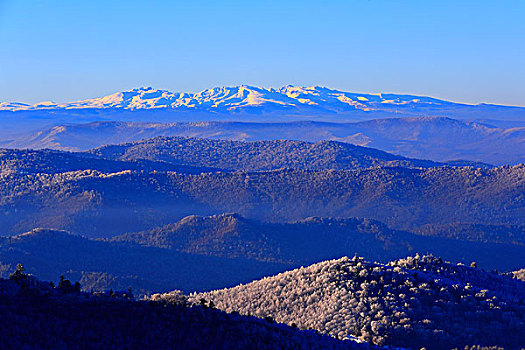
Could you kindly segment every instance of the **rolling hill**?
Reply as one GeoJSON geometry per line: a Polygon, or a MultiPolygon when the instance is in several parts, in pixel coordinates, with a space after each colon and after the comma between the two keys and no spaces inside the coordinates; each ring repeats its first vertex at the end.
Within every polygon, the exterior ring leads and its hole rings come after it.
{"type": "MultiPolygon", "coordinates": [[[[410,159],[370,148],[332,141],[325,141],[314,143],[283,140],[246,142],[173,137],[158,137],[126,144],[104,146],[87,152],[102,158],[127,161],[140,160],[160,161],[175,164],[183,164],[197,167],[202,166],[208,166],[228,170],[263,171],[284,168],[319,170],[333,169],[337,170],[366,168],[382,166],[417,167],[427,168],[446,165],[465,166],[474,164],[466,161],[449,164],[416,159],[410,159]]],[[[491,167],[486,164],[482,167],[491,167]]]]}
{"type": "Polygon", "coordinates": [[[449,224],[454,223],[508,225],[525,225],[524,205],[525,165],[489,169],[439,167],[429,169],[379,168],[351,170],[321,170],[317,171],[285,169],[262,172],[219,172],[194,175],[170,172],[146,172],[126,171],[111,173],[87,170],[50,174],[28,174],[8,173],[0,175],[0,225],[4,235],[20,234],[36,227],[47,227],[65,229],[92,237],[108,237],[127,232],[144,230],[170,223],[192,214],[205,215],[235,212],[249,218],[271,221],[293,221],[312,216],[339,217],[365,217],[381,221],[393,228],[411,230],[427,224],[449,224]]]}
{"type": "Polygon", "coordinates": [[[315,143],[282,140],[274,141],[242,142],[211,140],[205,139],[169,137],[159,137],[128,144],[104,146],[87,152],[72,152],[51,150],[13,149],[0,149],[0,173],[31,174],[43,173],[52,174],[82,170],[95,170],[107,173],[129,170],[147,172],[160,171],[164,172],[168,171],[191,174],[197,174],[208,172],[245,170],[250,171],[273,170],[283,168],[289,168],[319,170],[338,169],[354,169],[384,166],[421,167],[427,168],[441,166],[470,166],[491,167],[486,164],[472,163],[467,161],[447,163],[441,163],[416,159],[410,159],[369,148],[331,141],[315,143]]]}
{"type": "MultiPolygon", "coordinates": [[[[522,145],[525,139],[525,125],[518,121],[499,126],[492,121],[475,122],[463,121],[440,117],[408,117],[404,118],[376,119],[368,121],[349,123],[332,123],[307,121],[271,123],[265,122],[182,122],[174,123],[100,122],[81,124],[61,124],[33,132],[27,132],[0,141],[0,146],[12,148],[48,148],[75,151],[82,151],[108,144],[116,144],[138,141],[159,136],[197,137],[215,139],[245,141],[280,140],[284,139],[314,142],[329,140],[370,147],[407,157],[427,159],[440,162],[462,159],[498,165],[524,163],[525,157],[522,145]]],[[[153,115],[150,120],[156,120],[153,115]]]]}
{"type": "Polygon", "coordinates": [[[379,222],[366,219],[346,219],[312,218],[292,223],[266,223],[231,214],[225,214],[206,217],[190,216],[172,224],[147,231],[125,234],[109,240],[95,240],[57,230],[37,229],[20,235],[0,238],[0,277],[5,277],[21,262],[30,273],[51,280],[63,275],[72,280],[79,280],[86,290],[126,290],[130,286],[137,295],[154,292],[161,292],[176,288],[189,292],[222,288],[301,266],[346,255],[358,254],[370,260],[384,262],[418,252],[422,254],[431,253],[441,256],[451,261],[469,264],[474,260],[480,268],[508,271],[522,268],[525,264],[523,245],[466,241],[459,237],[454,240],[436,237],[425,237],[402,231],[393,230],[379,222]]]}
{"type": "Polygon", "coordinates": [[[162,162],[157,162],[141,159],[126,161],[117,161],[103,158],[87,154],[68,152],[49,150],[30,150],[0,149],[0,173],[7,174],[54,174],[66,172],[85,170],[94,170],[107,173],[114,173],[128,170],[149,172],[156,171],[170,171],[193,174],[199,174],[203,172],[208,172],[217,171],[220,169],[203,166],[199,167],[190,166],[183,164],[177,164],[162,162]]]}
{"type": "MultiPolygon", "coordinates": [[[[145,231],[130,233],[114,237],[111,241],[135,243],[146,246],[168,249],[191,254],[199,254],[227,258],[239,258],[297,266],[305,265],[346,255],[358,254],[369,260],[385,262],[418,252],[422,254],[429,253],[445,258],[451,261],[469,264],[474,261],[481,267],[489,269],[510,270],[525,266],[525,258],[522,253],[525,244],[503,239],[487,242],[483,237],[468,234],[472,232],[466,229],[461,233],[449,238],[422,236],[408,232],[391,229],[380,222],[368,219],[355,218],[341,219],[311,217],[300,221],[289,223],[268,223],[244,218],[236,214],[222,214],[204,217],[192,215],[172,224],[145,231]]],[[[519,229],[495,226],[491,228],[511,233],[523,240],[525,236],[519,229]]]]}
{"type": "Polygon", "coordinates": [[[524,301],[525,283],[509,277],[490,273],[471,267],[452,265],[432,256],[416,256],[383,264],[371,263],[357,257],[326,261],[232,288],[191,295],[191,300],[198,302],[202,299],[213,302],[219,309],[264,317],[273,317],[277,322],[294,323],[300,328],[311,328],[343,338],[350,335],[380,345],[408,348],[449,349],[456,347],[463,348],[470,345],[499,346],[516,349],[525,343],[524,301]]]}
{"type": "Polygon", "coordinates": [[[198,290],[202,291],[248,282],[254,279],[282,271],[289,265],[256,261],[252,259],[234,259],[183,253],[175,250],[141,246],[137,244],[92,240],[63,231],[44,229],[36,229],[21,235],[9,237],[0,237],[0,277],[6,278],[18,263],[22,263],[28,272],[48,280],[56,280],[61,274],[72,280],[78,280],[86,290],[127,290],[130,286],[136,295],[169,290],[176,288],[188,292],[198,290]]]}
{"type": "Polygon", "coordinates": [[[225,214],[206,217],[190,216],[172,224],[147,231],[125,234],[109,240],[95,240],[57,230],[37,229],[20,235],[0,238],[0,277],[7,277],[19,262],[32,274],[51,280],[63,275],[72,280],[79,280],[86,290],[126,290],[131,287],[136,295],[157,292],[163,292],[176,288],[189,292],[202,291],[231,286],[301,266],[346,255],[358,254],[374,261],[387,262],[416,252],[437,254],[451,261],[469,264],[474,260],[480,268],[508,271],[522,268],[525,264],[522,245],[498,243],[468,242],[460,238],[452,239],[421,236],[391,229],[379,222],[366,219],[342,219],[314,218],[287,224],[269,223],[246,219],[234,214],[225,214]]]}

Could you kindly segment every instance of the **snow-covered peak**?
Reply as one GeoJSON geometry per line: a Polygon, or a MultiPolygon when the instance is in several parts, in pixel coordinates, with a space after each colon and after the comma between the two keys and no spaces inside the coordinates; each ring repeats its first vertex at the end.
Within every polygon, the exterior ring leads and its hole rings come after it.
{"type": "Polygon", "coordinates": [[[357,109],[366,111],[383,110],[389,106],[433,104],[440,105],[452,103],[431,98],[406,95],[382,94],[366,94],[346,92],[319,86],[301,87],[289,85],[276,89],[242,85],[231,87],[218,87],[207,89],[197,93],[172,92],[148,87],[143,87],[116,93],[102,97],[61,104],[46,102],[39,103],[32,106],[20,103],[0,103],[0,110],[10,110],[69,109],[104,109],[108,108],[133,110],[165,108],[170,109],[228,112],[242,111],[246,109],[266,111],[294,110],[301,112],[308,111],[338,113],[357,109]]]}
{"type": "Polygon", "coordinates": [[[24,103],[14,102],[4,102],[0,103],[0,110],[5,110],[14,111],[22,109],[25,109],[31,106],[29,105],[24,103]]]}
{"type": "Polygon", "coordinates": [[[169,105],[181,96],[165,90],[159,90],[148,87],[143,87],[113,94],[99,98],[90,99],[66,104],[59,106],[65,108],[121,108],[130,109],[153,108],[167,108],[171,106],[169,105]]]}

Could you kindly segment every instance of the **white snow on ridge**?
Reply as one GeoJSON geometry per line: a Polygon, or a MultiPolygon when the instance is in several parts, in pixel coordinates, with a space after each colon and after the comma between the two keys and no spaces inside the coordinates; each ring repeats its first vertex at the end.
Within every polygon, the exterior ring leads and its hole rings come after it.
{"type": "Polygon", "coordinates": [[[389,105],[393,107],[403,105],[448,105],[453,103],[432,98],[406,95],[384,94],[364,94],[339,91],[320,86],[302,87],[297,87],[289,85],[278,89],[256,87],[243,85],[234,87],[218,87],[209,89],[193,94],[154,89],[150,87],[138,88],[101,97],[61,104],[57,104],[50,102],[43,102],[33,105],[29,105],[21,103],[0,103],[0,110],[18,111],[23,110],[58,109],[102,109],[109,108],[133,110],[167,108],[171,109],[228,112],[250,108],[263,108],[267,110],[289,108],[309,108],[318,111],[338,112],[359,109],[365,111],[383,109],[389,105]]]}
{"type": "Polygon", "coordinates": [[[13,111],[22,109],[26,109],[32,106],[23,103],[15,102],[3,102],[1,103],[0,104],[0,110],[6,110],[13,111]]]}

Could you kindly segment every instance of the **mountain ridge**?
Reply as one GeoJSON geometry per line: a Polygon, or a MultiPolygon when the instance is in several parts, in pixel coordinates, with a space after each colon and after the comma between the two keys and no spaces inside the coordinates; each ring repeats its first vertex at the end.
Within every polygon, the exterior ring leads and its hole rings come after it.
{"type": "Polygon", "coordinates": [[[513,125],[504,127],[494,126],[488,122],[471,122],[441,117],[398,118],[378,119],[348,123],[338,123],[310,121],[275,122],[225,122],[213,121],[168,123],[150,122],[101,121],[89,123],[73,124],[61,124],[8,139],[0,140],[0,147],[17,148],[48,148],[72,151],[83,151],[109,144],[118,144],[138,141],[159,136],[172,137],[193,137],[220,140],[245,141],[267,141],[284,139],[313,142],[328,140],[336,141],[373,148],[411,158],[422,158],[440,162],[462,159],[499,165],[520,163],[525,161],[525,154],[519,146],[525,142],[525,128],[513,125]]]}
{"type": "Polygon", "coordinates": [[[451,114],[468,119],[474,112],[493,115],[496,110],[509,116],[517,113],[512,119],[518,117],[517,121],[525,115],[525,107],[508,106],[488,104],[471,104],[452,102],[431,97],[405,94],[381,93],[360,93],[343,91],[320,86],[298,87],[290,85],[275,89],[243,85],[229,87],[215,87],[195,93],[173,92],[146,87],[119,92],[102,97],[64,103],[43,102],[32,105],[15,102],[0,102],[0,111],[19,111],[84,110],[153,110],[157,109],[185,111],[198,111],[216,114],[261,113],[266,114],[275,112],[293,115],[340,114],[352,113],[359,111],[368,114],[381,112],[393,115],[414,116],[447,116],[451,114]]]}
{"type": "MultiPolygon", "coordinates": [[[[339,101],[343,104],[356,107],[364,107],[368,101],[396,104],[404,104],[412,102],[433,103],[453,103],[435,98],[403,94],[363,93],[345,92],[321,86],[299,87],[288,85],[277,89],[243,85],[228,87],[224,86],[207,89],[196,93],[175,92],[147,87],[143,87],[115,93],[101,97],[88,99],[65,103],[56,103],[49,101],[40,102],[32,105],[18,102],[6,102],[0,103],[0,110],[27,110],[57,108],[55,109],[110,108],[137,109],[148,108],[193,108],[199,105],[204,107],[215,108],[222,104],[227,108],[232,108],[246,106],[255,106],[267,103],[272,103],[285,106],[308,105],[319,105],[323,97],[332,96],[332,102],[339,101]]],[[[463,103],[454,103],[463,105],[470,105],[463,103]]]]}
{"type": "Polygon", "coordinates": [[[411,230],[425,224],[482,223],[524,225],[523,204],[525,200],[523,194],[525,165],[487,169],[467,167],[442,167],[423,169],[391,167],[350,170],[306,170],[282,169],[259,172],[219,172],[194,175],[170,172],[121,171],[116,173],[107,173],[91,170],[81,170],[51,174],[36,174],[0,173],[0,226],[4,227],[4,234],[22,233],[39,226],[53,227],[90,235],[103,234],[107,237],[136,230],[142,230],[169,223],[191,214],[207,215],[228,212],[237,212],[247,217],[270,221],[297,220],[310,216],[363,217],[379,220],[394,228],[411,230]]]}
{"type": "MultiPolygon", "coordinates": [[[[192,254],[210,255],[225,258],[241,258],[299,266],[354,253],[371,260],[385,262],[394,258],[400,258],[414,252],[429,253],[457,262],[469,263],[476,260],[481,268],[508,270],[525,265],[525,259],[519,257],[524,245],[525,235],[519,228],[503,227],[520,238],[522,242],[515,242],[511,239],[474,239],[465,233],[454,237],[424,236],[405,231],[395,230],[378,221],[364,218],[351,218],[311,217],[301,220],[283,223],[270,223],[246,218],[236,213],[227,213],[218,215],[207,216],[191,215],[171,224],[140,232],[132,232],[114,237],[109,241],[118,242],[131,242],[146,246],[169,249],[192,254]],[[495,258],[501,254],[508,254],[505,261],[495,258]]],[[[497,229],[502,227],[493,226],[497,229]]]]}
{"type": "Polygon", "coordinates": [[[349,169],[385,166],[420,167],[424,168],[442,166],[474,166],[486,168],[492,165],[463,161],[458,161],[451,163],[432,162],[428,160],[407,158],[371,148],[359,146],[343,142],[327,140],[314,143],[302,141],[282,140],[254,141],[240,141],[158,136],[154,138],[116,145],[108,145],[87,151],[88,154],[113,160],[128,161],[148,160],[202,167],[206,166],[229,170],[263,171],[283,168],[308,169],[314,170],[327,169],[349,169]]]}

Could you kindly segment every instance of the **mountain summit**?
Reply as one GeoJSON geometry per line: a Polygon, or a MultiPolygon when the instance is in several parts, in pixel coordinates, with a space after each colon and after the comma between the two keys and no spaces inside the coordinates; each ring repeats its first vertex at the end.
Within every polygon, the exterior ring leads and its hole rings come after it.
{"type": "Polygon", "coordinates": [[[215,111],[235,111],[251,107],[269,107],[286,108],[309,107],[326,111],[339,112],[355,109],[366,111],[383,110],[387,107],[410,105],[456,105],[454,103],[433,98],[407,95],[389,94],[367,94],[346,92],[319,86],[304,87],[286,86],[276,89],[242,85],[234,87],[218,87],[209,89],[196,93],[173,92],[146,87],[138,88],[102,97],[61,104],[48,102],[31,105],[20,103],[0,103],[0,110],[9,110],[13,111],[22,110],[49,109],[115,108],[132,110],[139,109],[167,108],[178,109],[189,109],[215,111]]]}
{"type": "MultiPolygon", "coordinates": [[[[285,116],[284,120],[353,121],[380,118],[436,116],[467,120],[478,119],[489,119],[522,121],[525,117],[525,108],[484,104],[475,105],[451,102],[430,97],[398,94],[368,93],[357,93],[341,91],[320,86],[300,87],[288,85],[277,89],[243,85],[232,87],[215,87],[196,93],[174,92],[144,87],[116,93],[102,97],[66,103],[43,102],[33,105],[15,102],[0,102],[0,112],[33,112],[52,114],[48,117],[56,120],[60,114],[76,115],[75,122],[100,120],[86,117],[87,113],[104,114],[110,112],[119,114],[138,111],[147,112],[157,111],[162,112],[162,117],[148,112],[148,121],[164,119],[170,114],[169,121],[181,121],[182,115],[186,114],[191,115],[191,120],[211,120],[215,115],[219,119],[239,117],[243,120],[260,121],[275,121],[285,116]]],[[[125,120],[135,120],[140,113],[134,113],[134,117],[128,115],[125,120]]]]}

